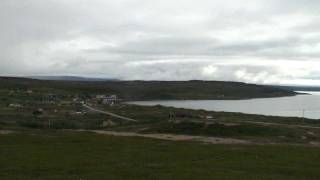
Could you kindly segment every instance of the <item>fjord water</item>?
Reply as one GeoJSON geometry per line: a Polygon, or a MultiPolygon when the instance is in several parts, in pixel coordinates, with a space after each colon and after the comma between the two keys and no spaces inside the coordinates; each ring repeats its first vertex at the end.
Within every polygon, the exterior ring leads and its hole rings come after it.
{"type": "Polygon", "coordinates": [[[304,117],[312,119],[320,119],[320,92],[303,92],[310,94],[306,94],[289,97],[271,98],[264,98],[244,100],[179,100],[157,101],[142,101],[128,102],[132,104],[150,106],[156,105],[160,105],[180,108],[197,109],[202,109],[212,111],[238,112],[250,114],[256,114],[277,116],[296,117],[304,117]]]}

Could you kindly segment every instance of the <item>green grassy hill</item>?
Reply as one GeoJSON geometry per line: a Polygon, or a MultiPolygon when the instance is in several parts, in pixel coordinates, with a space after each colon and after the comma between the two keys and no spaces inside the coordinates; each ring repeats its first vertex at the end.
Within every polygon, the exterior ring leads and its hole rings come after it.
{"type": "Polygon", "coordinates": [[[193,179],[204,180],[218,179],[273,180],[277,179],[282,180],[319,179],[320,175],[319,166],[319,148],[313,147],[286,145],[211,145],[192,142],[178,142],[129,137],[118,137],[99,135],[91,133],[84,133],[45,131],[38,131],[34,130],[21,133],[15,133],[7,135],[0,135],[0,178],[4,180],[10,180],[15,179],[20,180],[49,179],[47,180],[68,179],[72,180],[87,179],[135,179],[139,180],[162,179],[182,179],[189,180],[193,179]]]}

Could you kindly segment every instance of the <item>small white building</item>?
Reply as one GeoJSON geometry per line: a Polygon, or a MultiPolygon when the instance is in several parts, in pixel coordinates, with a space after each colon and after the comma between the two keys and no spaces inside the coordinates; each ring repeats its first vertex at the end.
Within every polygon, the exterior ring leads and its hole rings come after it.
{"type": "Polygon", "coordinates": [[[18,108],[24,107],[20,104],[16,104],[12,103],[13,104],[9,104],[9,107],[18,108]]]}
{"type": "Polygon", "coordinates": [[[104,98],[102,102],[102,104],[114,105],[115,104],[118,102],[118,99],[116,95],[111,95],[109,96],[104,98]]]}
{"type": "Polygon", "coordinates": [[[207,115],[206,118],[208,120],[213,120],[213,116],[209,115],[207,115]]]}
{"type": "Polygon", "coordinates": [[[106,95],[96,95],[96,99],[102,99],[106,98],[106,95]]]}

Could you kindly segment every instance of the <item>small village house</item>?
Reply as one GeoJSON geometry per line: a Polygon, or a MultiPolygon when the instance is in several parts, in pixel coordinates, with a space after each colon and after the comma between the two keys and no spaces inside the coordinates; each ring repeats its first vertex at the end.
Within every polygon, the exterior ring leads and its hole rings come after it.
{"type": "Polygon", "coordinates": [[[117,103],[118,103],[118,99],[116,95],[111,95],[107,97],[106,97],[102,100],[102,104],[113,105],[117,103]]]}

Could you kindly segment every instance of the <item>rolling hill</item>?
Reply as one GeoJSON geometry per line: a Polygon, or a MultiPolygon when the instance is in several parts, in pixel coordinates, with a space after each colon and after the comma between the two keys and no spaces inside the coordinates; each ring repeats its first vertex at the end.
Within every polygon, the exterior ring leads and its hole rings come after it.
{"type": "Polygon", "coordinates": [[[26,78],[0,77],[0,89],[7,89],[12,90],[16,89],[29,90],[54,93],[91,95],[100,94],[116,94],[121,98],[128,100],[181,100],[185,99],[194,100],[233,99],[241,99],[260,98],[273,97],[292,96],[298,94],[292,91],[275,87],[235,82],[211,81],[60,81],[38,80],[26,78]]]}

